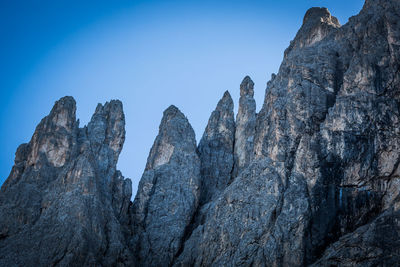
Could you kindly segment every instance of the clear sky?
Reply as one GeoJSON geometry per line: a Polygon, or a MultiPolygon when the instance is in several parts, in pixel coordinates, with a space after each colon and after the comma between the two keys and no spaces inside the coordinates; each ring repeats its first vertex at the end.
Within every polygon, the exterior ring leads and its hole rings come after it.
{"type": "Polygon", "coordinates": [[[55,101],[65,95],[72,95],[77,101],[77,116],[81,122],[81,127],[88,122],[97,104],[113,99],[123,100],[126,119],[126,140],[118,165],[124,176],[132,179],[134,195],[149,152],[157,133],[163,110],[171,104],[176,105],[187,116],[195,131],[197,140],[201,138],[209,117],[225,90],[229,90],[234,100],[236,110],[239,96],[239,84],[245,75],[250,75],[255,83],[255,95],[258,111],[262,104],[266,84],[272,74],[277,72],[283,56],[283,52],[298,30],[307,9],[314,6],[325,6],[344,24],[362,8],[364,0],[221,0],[164,1],[46,0],[35,1],[1,0],[0,5],[0,163],[0,185],[7,178],[13,164],[14,154],[19,144],[29,141],[37,124],[48,114],[55,101]]]}

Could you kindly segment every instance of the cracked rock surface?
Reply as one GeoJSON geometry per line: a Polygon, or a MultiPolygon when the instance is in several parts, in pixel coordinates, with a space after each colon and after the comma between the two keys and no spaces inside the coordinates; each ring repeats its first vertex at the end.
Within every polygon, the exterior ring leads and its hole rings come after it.
{"type": "Polygon", "coordinates": [[[233,101],[228,91],[226,91],[223,97],[218,103],[217,107],[212,113],[202,138],[199,143],[198,150],[201,162],[202,190],[202,204],[211,200],[214,196],[218,196],[225,188],[231,180],[231,174],[234,166],[233,157],[233,151],[235,139],[235,125],[233,107],[233,101]]]}
{"type": "Polygon", "coordinates": [[[187,119],[177,107],[171,106],[164,113],[159,129],[159,133],[150,152],[145,171],[140,181],[138,191],[131,210],[133,225],[132,246],[138,263],[142,266],[167,266],[171,264],[183,244],[186,228],[190,224],[199,203],[200,193],[200,160],[196,150],[195,134],[187,119]]]}
{"type": "Polygon", "coordinates": [[[247,75],[241,84],[238,113],[235,118],[231,96],[226,91],[211,115],[204,133],[197,147],[194,131],[187,118],[177,107],[171,106],[165,111],[134,200],[131,202],[131,183],[115,168],[125,138],[124,119],[121,102],[114,100],[98,106],[89,124],[81,129],[75,117],[75,102],[70,96],[58,100],[49,114],[39,123],[30,142],[19,147],[16,152],[14,165],[0,192],[0,266],[88,265],[93,266],[376,266],[394,266],[400,262],[400,24],[400,0],[367,0],[361,12],[343,25],[325,8],[311,8],[305,15],[302,26],[286,51],[278,73],[268,82],[261,110],[257,114],[254,98],[254,84],[247,75]]]}
{"type": "MultiPolygon", "coordinates": [[[[350,265],[356,262],[368,264],[369,250],[375,251],[375,262],[388,258],[397,259],[399,249],[386,249],[386,240],[397,248],[397,243],[384,237],[382,227],[394,227],[396,233],[400,231],[395,219],[399,200],[399,97],[400,87],[399,70],[400,42],[400,1],[367,1],[362,11],[343,26],[324,8],[312,8],[306,13],[302,27],[286,51],[279,73],[268,83],[264,104],[256,119],[255,134],[252,161],[208,208],[200,223],[192,232],[176,265],[217,266],[232,264],[238,266],[302,266],[318,261],[323,267],[333,262],[350,265]],[[357,251],[337,250],[341,243],[350,246],[355,243],[364,251],[356,255],[357,251]],[[370,225],[364,232],[366,242],[357,241],[358,232],[370,225]],[[382,212],[386,214],[382,222],[374,223],[382,212]]],[[[240,116],[237,121],[236,140],[241,137],[238,133],[240,116]]]]}
{"type": "Polygon", "coordinates": [[[134,260],[125,239],[129,219],[127,215],[132,191],[131,181],[124,178],[115,166],[125,138],[125,122],[121,101],[112,101],[98,107],[87,127],[79,128],[75,115],[75,100],[71,97],[65,97],[57,101],[49,115],[44,118],[37,127],[30,142],[19,147],[16,153],[15,164],[9,177],[1,189],[0,198],[0,266],[101,265],[132,265],[134,260]]]}
{"type": "Polygon", "coordinates": [[[234,152],[235,162],[234,171],[233,175],[235,176],[245,168],[249,165],[250,162],[253,158],[254,139],[256,122],[256,103],[254,99],[254,83],[248,75],[243,80],[240,86],[240,93],[239,106],[238,113],[236,119],[236,126],[235,139],[234,152]]]}

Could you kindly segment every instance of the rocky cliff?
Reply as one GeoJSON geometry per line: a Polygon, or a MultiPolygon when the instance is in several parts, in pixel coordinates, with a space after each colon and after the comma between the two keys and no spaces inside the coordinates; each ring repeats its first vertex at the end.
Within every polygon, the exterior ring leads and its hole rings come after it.
{"type": "Polygon", "coordinates": [[[286,51],[279,71],[268,83],[262,108],[257,114],[254,98],[254,83],[246,76],[240,86],[239,110],[235,120],[232,97],[226,91],[212,114],[198,146],[190,123],[178,108],[171,106],[165,111],[134,201],[131,202],[131,183],[115,167],[125,139],[124,118],[121,101],[113,101],[98,106],[89,124],[81,129],[75,117],[75,102],[70,96],[58,100],[49,115],[40,122],[30,142],[17,148],[14,167],[0,191],[0,266],[90,265],[95,266],[384,266],[400,264],[400,0],[367,0],[360,13],[343,26],[324,8],[311,8],[305,15],[302,26],[286,51]]]}
{"type": "Polygon", "coordinates": [[[132,188],[130,180],[125,180],[115,166],[125,138],[124,119],[121,102],[113,101],[97,107],[95,113],[87,127],[79,128],[79,123],[75,117],[76,103],[72,97],[65,97],[57,101],[49,115],[43,119],[37,127],[29,144],[23,144],[17,149],[15,163],[10,175],[1,188],[0,197],[0,266],[99,265],[133,264],[134,260],[125,238],[130,229],[128,212],[132,188]]]}

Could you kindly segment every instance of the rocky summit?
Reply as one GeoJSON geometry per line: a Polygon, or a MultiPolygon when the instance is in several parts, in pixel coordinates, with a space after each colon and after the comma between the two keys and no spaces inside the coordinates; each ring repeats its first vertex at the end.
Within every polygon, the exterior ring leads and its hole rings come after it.
{"type": "Polygon", "coordinates": [[[80,128],[75,116],[76,104],[72,97],[61,98],[37,127],[29,143],[20,145],[16,152],[14,165],[0,192],[0,266],[398,266],[400,262],[400,0],[367,0],[361,12],[343,25],[325,8],[311,8],[305,15],[301,28],[286,50],[278,73],[268,82],[261,110],[257,113],[252,79],[246,76],[241,84],[238,114],[234,115],[234,103],[228,91],[224,94],[212,113],[198,147],[193,129],[184,114],[174,105],[165,111],[133,203],[131,181],[123,176],[115,167],[125,139],[125,123],[122,103],[115,100],[99,105],[87,126],[80,128]]]}

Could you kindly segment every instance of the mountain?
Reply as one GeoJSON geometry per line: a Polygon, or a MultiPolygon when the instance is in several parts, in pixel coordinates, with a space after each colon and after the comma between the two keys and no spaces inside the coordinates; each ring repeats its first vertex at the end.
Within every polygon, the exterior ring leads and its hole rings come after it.
{"type": "Polygon", "coordinates": [[[286,51],[278,73],[273,75],[267,85],[263,106],[257,114],[254,98],[254,83],[246,76],[240,86],[239,109],[235,119],[232,97],[226,91],[212,113],[202,138],[197,146],[194,132],[188,120],[177,107],[171,106],[165,111],[134,200],[131,202],[132,190],[131,183],[115,167],[125,139],[125,123],[122,102],[114,100],[98,106],[89,124],[81,129],[75,115],[76,105],[73,97],[65,97],[56,102],[50,113],[39,123],[30,142],[19,147],[15,156],[15,164],[0,191],[0,266],[81,266],[356,266],[387,266],[400,264],[400,0],[367,0],[360,13],[343,26],[324,8],[311,8],[305,15],[302,26],[286,51]]]}

